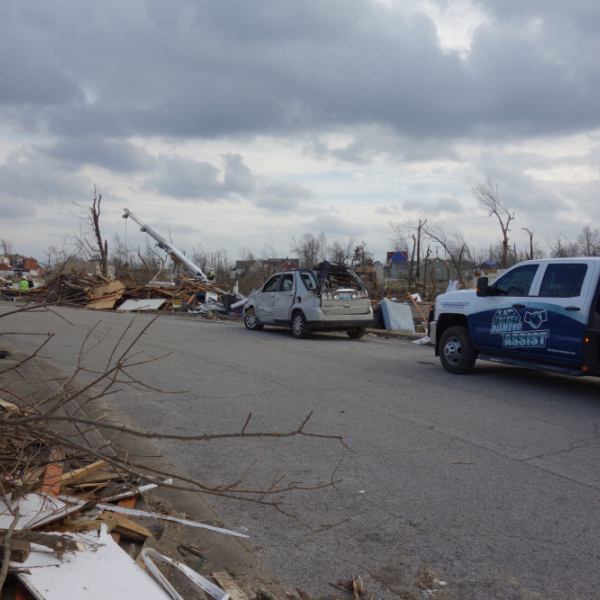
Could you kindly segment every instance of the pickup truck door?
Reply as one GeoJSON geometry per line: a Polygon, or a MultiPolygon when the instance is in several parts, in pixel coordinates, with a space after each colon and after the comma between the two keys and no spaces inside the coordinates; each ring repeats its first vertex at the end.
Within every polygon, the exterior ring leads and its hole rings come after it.
{"type": "Polygon", "coordinates": [[[276,323],[289,322],[291,308],[294,302],[295,288],[294,273],[283,274],[277,291],[274,296],[273,313],[274,319],[276,323]]]}
{"type": "Polygon", "coordinates": [[[578,364],[582,362],[584,330],[586,329],[590,307],[590,298],[595,292],[595,271],[593,263],[584,259],[571,261],[549,262],[544,266],[538,293],[531,298],[524,319],[527,331],[540,332],[540,343],[529,348],[530,355],[545,361],[558,361],[578,364]],[[542,331],[546,333],[542,341],[542,331]]]}
{"type": "Polygon", "coordinates": [[[504,274],[491,285],[489,295],[478,299],[475,312],[469,318],[469,323],[472,339],[481,350],[499,354],[525,354],[525,347],[519,344],[519,335],[525,328],[524,321],[532,290],[536,289],[536,284],[539,280],[539,264],[531,263],[515,267],[504,274]]]}
{"type": "Polygon", "coordinates": [[[276,275],[266,282],[261,291],[257,294],[256,305],[256,311],[258,318],[261,323],[274,323],[273,309],[276,292],[279,287],[281,275],[276,275]]]}

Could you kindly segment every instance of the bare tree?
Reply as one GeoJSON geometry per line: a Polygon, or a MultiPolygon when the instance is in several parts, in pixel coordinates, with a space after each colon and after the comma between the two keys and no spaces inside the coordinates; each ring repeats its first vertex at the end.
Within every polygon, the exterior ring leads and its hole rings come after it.
{"type": "Polygon", "coordinates": [[[99,262],[102,275],[106,277],[108,274],[108,250],[107,241],[102,238],[100,227],[101,206],[102,194],[98,195],[95,186],[92,207],[76,204],[79,208],[83,208],[90,214],[82,218],[87,224],[88,229],[75,236],[75,244],[81,256],[88,260],[99,262]]]}
{"type": "Polygon", "coordinates": [[[431,222],[423,225],[423,234],[431,240],[440,245],[443,249],[448,259],[455,269],[459,280],[464,283],[463,272],[466,262],[471,260],[471,252],[468,244],[464,236],[460,231],[456,230],[452,233],[448,233],[441,224],[431,222]]]}
{"type": "Polygon", "coordinates": [[[472,188],[472,193],[481,208],[487,212],[489,217],[495,215],[499,222],[502,232],[502,253],[501,260],[502,266],[507,266],[507,260],[509,251],[508,246],[510,225],[511,221],[515,220],[515,213],[507,208],[499,199],[498,194],[498,186],[493,184],[489,178],[486,183],[480,184],[472,188]]]}
{"type": "Polygon", "coordinates": [[[62,246],[57,246],[53,245],[49,246],[45,253],[46,262],[49,269],[55,270],[59,270],[66,262],[68,258],[68,254],[66,250],[66,238],[63,242],[62,246]]]}
{"type": "Polygon", "coordinates": [[[340,264],[349,264],[353,256],[354,241],[351,237],[346,243],[336,240],[335,239],[328,248],[328,260],[333,263],[340,264]]]}
{"type": "Polygon", "coordinates": [[[373,257],[372,253],[368,252],[366,249],[367,244],[363,241],[361,244],[355,247],[351,261],[351,267],[355,267],[372,266],[373,262],[373,257]]]}
{"type": "Polygon", "coordinates": [[[217,282],[225,282],[229,281],[233,267],[228,257],[228,253],[225,249],[221,249],[211,254],[212,262],[212,267],[215,272],[217,282]]]}
{"type": "Polygon", "coordinates": [[[193,250],[192,260],[204,273],[208,272],[210,258],[210,254],[203,247],[202,243],[198,243],[198,245],[194,245],[193,250]]]}
{"type": "Polygon", "coordinates": [[[580,253],[583,256],[600,256],[600,229],[595,229],[593,230],[587,225],[578,236],[577,241],[580,253]]]}
{"type": "Polygon", "coordinates": [[[320,234],[316,235],[312,233],[305,233],[301,238],[297,239],[293,236],[291,251],[299,257],[301,267],[310,268],[327,258],[327,235],[322,231],[320,234]]]}
{"type": "Polygon", "coordinates": [[[559,233],[554,239],[548,239],[548,244],[550,248],[550,256],[553,258],[575,257],[581,254],[578,242],[573,242],[563,234],[559,233]]]}
{"type": "Polygon", "coordinates": [[[4,255],[10,256],[10,255],[14,254],[13,245],[11,241],[4,238],[0,240],[0,245],[2,249],[4,255]]]}
{"type": "Polygon", "coordinates": [[[419,220],[417,228],[416,243],[416,257],[415,280],[415,285],[418,286],[420,275],[421,249],[421,234],[423,226],[427,223],[427,220],[423,221],[419,220]]]}
{"type": "Polygon", "coordinates": [[[407,221],[402,223],[390,223],[393,233],[392,243],[395,251],[401,252],[407,257],[408,263],[408,285],[417,285],[420,278],[421,247],[423,228],[428,221],[420,218],[418,222],[407,221]]]}

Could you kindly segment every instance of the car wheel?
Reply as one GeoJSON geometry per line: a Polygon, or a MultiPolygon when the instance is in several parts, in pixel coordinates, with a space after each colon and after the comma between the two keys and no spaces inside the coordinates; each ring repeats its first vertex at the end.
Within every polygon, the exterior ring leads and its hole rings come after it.
{"type": "Polygon", "coordinates": [[[298,339],[306,339],[310,335],[310,331],[307,324],[306,319],[303,313],[298,311],[293,314],[291,327],[291,331],[293,336],[298,339]]]}
{"type": "Polygon", "coordinates": [[[448,371],[454,374],[468,374],[472,369],[477,357],[477,352],[470,340],[470,336],[468,330],[462,326],[454,326],[447,329],[442,335],[440,341],[440,360],[444,368],[448,371]]]}
{"type": "Polygon", "coordinates": [[[260,324],[254,308],[250,308],[245,312],[244,321],[245,327],[250,330],[263,330],[264,325],[260,324]]]}
{"type": "Polygon", "coordinates": [[[358,327],[358,328],[351,330],[347,330],[347,335],[352,339],[359,339],[363,337],[366,331],[366,327],[358,327]]]}

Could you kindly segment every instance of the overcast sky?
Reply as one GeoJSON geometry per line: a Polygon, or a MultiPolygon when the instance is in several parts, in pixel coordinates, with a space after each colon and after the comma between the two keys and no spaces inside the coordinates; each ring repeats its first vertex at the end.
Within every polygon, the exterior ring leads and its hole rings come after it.
{"type": "Polygon", "coordinates": [[[600,4],[593,0],[179,0],[95,0],[0,0],[0,237],[11,240],[16,251],[43,260],[49,245],[59,246],[80,228],[75,204],[91,204],[95,186],[102,195],[102,226],[111,247],[116,234],[132,249],[146,241],[133,222],[120,218],[125,207],[189,253],[200,244],[209,252],[226,249],[231,259],[240,258],[243,248],[261,254],[291,255],[292,237],[324,231],[330,240],[365,242],[378,260],[391,248],[391,222],[428,218],[460,230],[476,249],[500,240],[500,227],[478,208],[470,189],[489,178],[498,185],[501,200],[516,213],[510,243],[528,247],[527,226],[541,246],[561,232],[574,239],[584,226],[600,227],[600,4]]]}

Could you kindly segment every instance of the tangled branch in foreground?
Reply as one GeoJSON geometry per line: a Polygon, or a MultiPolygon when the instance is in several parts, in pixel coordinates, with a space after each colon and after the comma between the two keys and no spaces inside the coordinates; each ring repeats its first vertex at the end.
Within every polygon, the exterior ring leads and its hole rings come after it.
{"type": "MultiPolygon", "coordinates": [[[[103,368],[88,369],[85,358],[104,340],[92,343],[92,335],[97,325],[87,334],[78,355],[77,363],[72,374],[55,390],[34,401],[20,396],[11,387],[9,379],[23,380],[26,363],[40,357],[52,334],[40,334],[43,339],[36,349],[17,364],[0,371],[0,393],[14,408],[0,408],[0,498],[11,494],[13,499],[39,489],[44,470],[57,450],[64,456],[66,468],[77,468],[94,461],[104,460],[116,474],[127,481],[161,484],[162,478],[167,477],[174,479],[171,489],[196,492],[267,505],[306,524],[300,518],[285,511],[280,500],[273,500],[274,496],[296,490],[315,490],[335,486],[340,480],[335,478],[339,463],[333,467],[328,481],[311,484],[290,480],[279,473],[265,487],[245,486],[244,481],[253,464],[232,482],[213,485],[158,468],[134,462],[130,456],[120,453],[112,446],[98,448],[89,442],[89,431],[117,432],[131,438],[178,441],[184,444],[217,440],[263,439],[303,437],[335,442],[350,451],[342,436],[313,433],[306,430],[313,413],[309,413],[296,428],[280,432],[249,431],[252,417],[250,413],[239,431],[193,435],[184,435],[156,432],[144,432],[109,422],[87,418],[84,411],[87,404],[120,392],[126,386],[169,394],[182,393],[152,388],[131,373],[132,368],[158,361],[163,357],[146,359],[137,347],[140,339],[160,314],[135,333],[133,329],[135,317],[122,332],[103,368]],[[87,377],[85,384],[79,383],[83,374],[87,377]],[[124,341],[132,333],[131,341],[124,341]]],[[[26,307],[0,316],[13,316],[33,308],[26,307]]],[[[50,307],[42,308],[36,310],[47,310],[68,321],[50,307]]]]}

